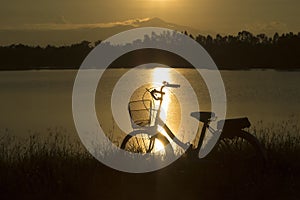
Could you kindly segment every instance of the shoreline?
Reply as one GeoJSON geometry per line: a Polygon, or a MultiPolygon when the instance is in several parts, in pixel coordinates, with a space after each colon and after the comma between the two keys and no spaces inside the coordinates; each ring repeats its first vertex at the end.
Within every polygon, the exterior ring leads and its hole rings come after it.
{"type": "MultiPolygon", "coordinates": [[[[292,72],[296,72],[300,71],[300,67],[289,67],[285,68],[265,67],[251,67],[239,68],[223,67],[219,67],[218,70],[223,71],[255,71],[253,70],[260,71],[270,71],[268,70],[277,71],[292,72]]],[[[0,72],[11,71],[42,71],[61,70],[79,70],[79,68],[69,67],[33,67],[31,68],[12,68],[14,69],[5,68],[1,69],[0,67],[0,72]]],[[[132,67],[112,67],[108,69],[129,69],[132,67]]],[[[180,69],[193,69],[193,67],[173,67],[171,68],[180,69]]],[[[89,69],[84,69],[87,70],[96,70],[96,68],[87,68],[89,69]]],[[[202,68],[204,69],[211,70],[207,68],[206,68],[202,68]]]]}

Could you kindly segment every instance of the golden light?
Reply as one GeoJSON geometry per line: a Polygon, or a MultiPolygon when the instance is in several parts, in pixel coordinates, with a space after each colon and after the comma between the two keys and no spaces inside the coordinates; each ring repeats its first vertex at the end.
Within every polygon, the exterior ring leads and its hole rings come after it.
{"type": "MultiPolygon", "coordinates": [[[[152,79],[155,84],[162,85],[162,82],[166,81],[171,83],[172,82],[170,74],[170,68],[155,68],[153,72],[152,79]]],[[[168,108],[171,100],[170,95],[169,93],[166,93],[163,98],[162,106],[162,110],[160,116],[160,118],[164,121],[166,121],[167,118],[168,108]]]]}
{"type": "Polygon", "coordinates": [[[170,6],[174,5],[174,3],[178,3],[178,0],[137,0],[144,3],[143,4],[148,6],[153,9],[164,9],[164,10],[170,6]]]}
{"type": "Polygon", "coordinates": [[[155,141],[154,152],[158,152],[164,150],[164,146],[162,142],[158,140],[155,141]]]}
{"type": "MultiPolygon", "coordinates": [[[[162,84],[162,82],[166,81],[171,83],[172,82],[170,72],[170,68],[156,68],[153,70],[152,79],[154,83],[159,85],[160,87],[162,84]]],[[[167,92],[166,92],[163,98],[162,107],[160,115],[160,117],[165,123],[167,119],[168,110],[171,99],[170,94],[167,92]]],[[[160,151],[163,149],[164,149],[164,145],[158,140],[156,140],[155,143],[155,152],[160,151]]],[[[168,137],[167,133],[165,131],[162,127],[158,126],[158,131],[167,137],[168,137]]]]}
{"type": "MultiPolygon", "coordinates": [[[[166,88],[164,91],[165,93],[162,104],[162,111],[160,115],[160,117],[174,132],[174,130],[178,131],[178,125],[180,121],[180,117],[176,116],[181,114],[181,112],[179,103],[175,97],[171,92],[171,91],[166,88]],[[168,116],[171,115],[172,117],[168,116]]],[[[173,68],[155,68],[152,73],[152,80],[155,85],[154,84],[155,87],[160,86],[161,86],[163,81],[166,81],[172,84],[173,83],[177,83],[173,74],[174,73],[173,68]]],[[[166,132],[162,127],[158,126],[158,132],[162,133],[170,142],[172,146],[175,151],[179,148],[169,136],[166,132]]],[[[155,149],[165,148],[163,144],[160,141],[157,148],[156,146],[155,149]]],[[[156,139],[155,143],[158,141],[156,139]]]]}
{"type": "Polygon", "coordinates": [[[150,2],[173,2],[178,0],[141,0],[139,1],[150,2]]]}

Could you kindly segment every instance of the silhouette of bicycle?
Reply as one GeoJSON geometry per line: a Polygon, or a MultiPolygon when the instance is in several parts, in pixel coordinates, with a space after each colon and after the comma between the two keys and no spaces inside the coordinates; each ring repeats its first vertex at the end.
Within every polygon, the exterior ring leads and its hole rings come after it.
{"type": "Polygon", "coordinates": [[[204,124],[200,133],[200,137],[198,143],[194,146],[189,143],[184,143],[178,139],[168,126],[161,118],[162,105],[165,94],[164,88],[180,88],[180,85],[176,84],[171,84],[167,82],[163,82],[162,86],[158,89],[146,89],[146,93],[150,93],[151,99],[146,99],[144,94],[141,100],[130,101],[128,105],[128,110],[130,115],[133,131],[124,138],[121,144],[121,149],[131,152],[144,154],[149,153],[157,153],[157,151],[164,149],[165,156],[174,156],[174,150],[170,141],[172,141],[184,149],[187,149],[186,153],[188,157],[196,160],[208,130],[213,134],[221,133],[219,140],[213,149],[210,153],[212,155],[217,154],[218,156],[219,162],[226,163],[224,160],[228,159],[233,162],[238,156],[239,162],[246,164],[252,163],[257,169],[261,170],[264,168],[266,161],[266,154],[264,149],[256,137],[244,129],[251,127],[251,125],[248,118],[227,119],[218,121],[218,125],[216,130],[209,126],[210,122],[217,119],[214,112],[192,112],[191,117],[195,118],[204,124]],[[158,129],[159,125],[165,131],[163,132],[158,129]],[[158,102],[158,106],[155,106],[155,102],[158,102]]]}

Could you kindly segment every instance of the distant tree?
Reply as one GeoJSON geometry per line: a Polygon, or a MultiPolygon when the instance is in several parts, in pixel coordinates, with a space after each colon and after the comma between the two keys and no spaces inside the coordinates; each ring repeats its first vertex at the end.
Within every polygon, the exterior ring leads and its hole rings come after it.
{"type": "Polygon", "coordinates": [[[277,44],[279,39],[279,34],[276,32],[273,37],[273,44],[277,44]]]}
{"type": "Polygon", "coordinates": [[[94,42],[94,45],[95,47],[99,45],[102,41],[100,40],[98,40],[94,42]]]}
{"type": "Polygon", "coordinates": [[[195,39],[193,35],[192,34],[188,34],[190,35],[188,36],[194,40],[195,39]]]}
{"type": "Polygon", "coordinates": [[[264,34],[259,34],[258,36],[257,34],[258,43],[263,44],[268,44],[269,40],[268,42],[268,37],[264,34]]]}
{"type": "Polygon", "coordinates": [[[206,45],[211,45],[213,43],[213,39],[212,36],[208,35],[206,38],[206,45]]]}
{"type": "MultiPolygon", "coordinates": [[[[300,32],[296,34],[291,32],[280,35],[276,32],[271,38],[264,34],[254,35],[247,31],[242,31],[235,35],[230,35],[224,36],[217,34],[214,39],[211,35],[204,36],[199,34],[195,37],[184,30],[183,34],[187,35],[195,40],[205,48],[212,57],[218,66],[234,69],[255,67],[272,68],[291,68],[293,67],[300,68],[300,32]]],[[[0,46],[0,59],[1,57],[0,69],[20,69],[53,68],[78,68],[84,59],[93,48],[103,41],[99,40],[93,43],[85,41],[67,46],[58,46],[48,45],[44,47],[36,46],[30,46],[22,44],[12,44],[8,46],[0,46]]],[[[173,41],[174,37],[178,37],[175,32],[167,32],[160,34],[153,32],[149,35],[145,35],[143,39],[137,40],[130,44],[126,44],[125,48],[132,45],[139,46],[144,43],[161,42],[169,43],[173,41]]],[[[151,51],[141,51],[138,59],[149,56],[148,53],[154,57],[165,59],[167,54],[166,52],[161,52],[157,55],[151,51]]],[[[167,61],[171,64],[174,62],[183,63],[173,57],[167,61]]],[[[114,46],[109,43],[102,43],[109,48],[119,48],[119,46],[114,46]]],[[[132,57],[130,62],[134,64],[137,57],[132,57]]]]}

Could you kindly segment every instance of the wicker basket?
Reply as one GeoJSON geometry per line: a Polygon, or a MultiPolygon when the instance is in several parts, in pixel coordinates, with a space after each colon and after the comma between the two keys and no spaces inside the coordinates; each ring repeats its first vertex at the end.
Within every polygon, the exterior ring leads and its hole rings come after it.
{"type": "Polygon", "coordinates": [[[135,128],[150,127],[154,125],[154,123],[156,111],[153,106],[152,104],[152,100],[139,100],[135,101],[130,101],[128,105],[128,110],[130,115],[132,128],[135,128]]]}

